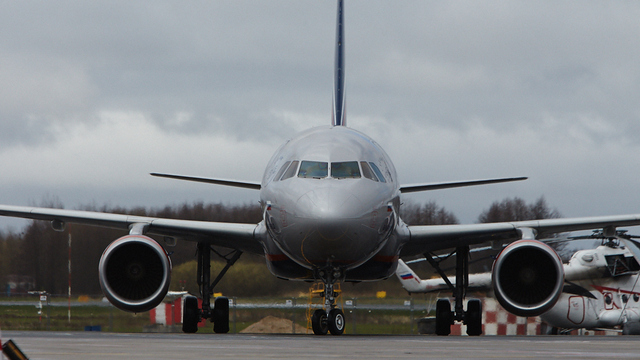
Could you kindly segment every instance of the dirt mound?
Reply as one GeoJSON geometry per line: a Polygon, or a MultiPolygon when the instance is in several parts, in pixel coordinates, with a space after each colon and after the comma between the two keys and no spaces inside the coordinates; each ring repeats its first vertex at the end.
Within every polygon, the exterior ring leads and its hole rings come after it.
{"type": "MultiPolygon", "coordinates": [[[[292,334],[292,321],[287,319],[279,318],[272,316],[267,316],[258,322],[251,325],[239,332],[244,333],[258,333],[281,334],[292,334]]],[[[308,329],[295,323],[295,334],[306,334],[308,329]]]]}

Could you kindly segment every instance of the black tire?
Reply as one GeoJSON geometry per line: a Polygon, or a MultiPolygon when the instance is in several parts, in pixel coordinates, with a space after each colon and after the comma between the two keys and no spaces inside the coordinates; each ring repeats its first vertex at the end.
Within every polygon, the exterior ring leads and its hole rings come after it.
{"type": "Polygon", "coordinates": [[[467,310],[465,314],[465,322],[467,326],[467,331],[466,331],[469,336],[478,336],[482,334],[482,302],[478,299],[470,299],[467,304],[467,310]]]}
{"type": "Polygon", "coordinates": [[[339,309],[332,309],[329,313],[327,323],[329,332],[333,335],[341,335],[344,333],[345,325],[345,319],[343,311],[339,309]]]}
{"type": "Polygon", "coordinates": [[[640,323],[636,322],[627,322],[623,324],[623,330],[622,334],[625,335],[640,335],[640,323]]]}
{"type": "Polygon", "coordinates": [[[312,318],[312,328],[315,335],[326,335],[328,331],[327,316],[326,312],[322,309],[318,309],[313,312],[312,318]]]}
{"type": "Polygon", "coordinates": [[[451,326],[453,322],[453,318],[451,310],[451,306],[448,299],[438,299],[436,306],[436,334],[440,336],[448,336],[451,332],[451,326]]]}
{"type": "Polygon", "coordinates": [[[229,302],[228,298],[224,297],[219,297],[215,299],[213,312],[212,316],[212,320],[214,324],[213,329],[215,333],[229,333],[229,302]]]}
{"type": "Polygon", "coordinates": [[[200,314],[198,306],[198,301],[196,297],[192,296],[188,296],[184,298],[183,309],[183,320],[182,329],[184,333],[196,333],[198,329],[198,323],[200,320],[200,314]]]}

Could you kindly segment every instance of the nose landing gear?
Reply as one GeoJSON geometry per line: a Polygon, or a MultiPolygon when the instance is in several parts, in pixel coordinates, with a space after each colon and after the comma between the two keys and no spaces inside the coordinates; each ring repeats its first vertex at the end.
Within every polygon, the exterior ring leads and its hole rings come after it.
{"type": "Polygon", "coordinates": [[[308,317],[308,322],[311,322],[311,327],[315,335],[325,335],[330,332],[333,335],[340,335],[344,333],[346,323],[344,313],[337,305],[337,300],[340,296],[341,292],[339,284],[327,283],[322,284],[318,283],[313,286],[310,290],[308,317]],[[311,313],[312,302],[314,297],[320,297],[324,299],[323,309],[317,309],[311,313]]]}

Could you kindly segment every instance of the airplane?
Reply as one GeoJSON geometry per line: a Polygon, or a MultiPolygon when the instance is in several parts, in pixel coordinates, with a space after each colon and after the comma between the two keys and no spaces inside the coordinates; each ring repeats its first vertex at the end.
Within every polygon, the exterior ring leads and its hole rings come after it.
{"type": "Polygon", "coordinates": [[[533,316],[547,311],[561,294],[564,281],[562,262],[549,247],[535,240],[537,236],[566,231],[602,228],[606,231],[613,231],[620,226],[640,225],[640,214],[628,215],[462,225],[408,226],[400,217],[401,195],[421,191],[491,184],[524,180],[520,177],[410,185],[401,185],[393,163],[381,146],[367,135],[347,127],[345,81],[345,48],[343,0],[337,0],[334,78],[331,123],[304,131],[282,145],[267,164],[260,183],[152,173],[156,176],[258,190],[263,218],[258,224],[226,223],[182,220],[47,208],[0,205],[0,215],[50,221],[54,230],[64,231],[66,223],[76,223],[128,230],[129,234],[117,239],[106,248],[99,262],[99,281],[106,298],[116,307],[131,312],[147,311],[161,302],[170,287],[171,261],[165,248],[149,236],[160,236],[167,247],[179,241],[190,241],[196,243],[198,264],[197,277],[203,304],[199,306],[197,297],[187,297],[183,306],[183,332],[197,332],[197,323],[204,318],[213,321],[215,333],[229,332],[229,300],[220,296],[211,303],[214,287],[244,251],[263,255],[271,274],[283,279],[323,283],[324,307],[313,312],[312,327],[316,335],[343,334],[345,326],[345,315],[336,302],[335,282],[354,282],[382,280],[394,275],[400,257],[414,256],[444,249],[454,249],[457,255],[455,301],[453,309],[448,299],[438,302],[438,333],[447,336],[454,321],[465,321],[470,335],[481,335],[481,304],[471,299],[466,311],[463,306],[467,285],[463,280],[468,274],[468,254],[470,245],[486,243],[509,243],[512,250],[502,256],[506,273],[552,274],[534,281],[543,287],[535,293],[528,292],[533,277],[517,278],[499,276],[493,280],[500,284],[501,297],[507,301],[515,312],[533,316]],[[225,259],[226,265],[212,282],[210,262],[212,252],[225,259]],[[523,259],[534,259],[522,270],[523,259]],[[224,254],[218,248],[229,249],[224,254]]]}
{"type": "MultiPolygon", "coordinates": [[[[640,283],[638,285],[640,265],[637,255],[629,249],[634,246],[637,254],[637,243],[630,240],[629,236],[618,231],[614,237],[604,239],[601,232],[596,232],[588,238],[601,238],[603,243],[594,249],[577,250],[567,263],[563,264],[564,282],[562,293],[554,304],[545,312],[539,315],[541,319],[551,326],[550,334],[556,334],[575,329],[611,329],[622,327],[622,334],[640,335],[640,283]],[[629,247],[620,244],[619,238],[625,238],[629,247]]],[[[422,280],[403,260],[399,260],[396,274],[404,289],[411,293],[423,293],[449,290],[456,280],[452,277],[422,280]]],[[[492,284],[492,273],[468,274],[468,288],[483,291],[494,291],[495,284],[492,284]]]]}

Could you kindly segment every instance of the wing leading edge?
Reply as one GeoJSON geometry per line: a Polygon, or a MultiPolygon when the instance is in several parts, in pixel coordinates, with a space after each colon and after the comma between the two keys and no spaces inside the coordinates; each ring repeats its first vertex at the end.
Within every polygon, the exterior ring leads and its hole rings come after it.
{"type": "Polygon", "coordinates": [[[260,190],[261,186],[259,183],[243,182],[232,180],[227,180],[207,178],[189,176],[169,174],[155,173],[150,173],[151,176],[166,178],[196,182],[236,187],[251,189],[256,190],[260,190]]]}
{"type": "Polygon", "coordinates": [[[484,185],[508,182],[519,181],[527,180],[527,177],[514,177],[512,178],[507,178],[489,179],[477,180],[461,181],[425,184],[411,185],[405,185],[400,188],[401,193],[407,193],[425,191],[462,187],[484,185]]]}
{"type": "Polygon", "coordinates": [[[45,208],[0,205],[0,215],[30,219],[51,221],[57,224],[73,223],[129,230],[138,225],[144,228],[145,234],[175,237],[189,241],[196,241],[203,242],[218,246],[260,254],[263,254],[263,248],[259,241],[261,234],[260,226],[255,224],[228,223],[184,220],[136,216],[120,214],[45,208]]]}
{"type": "Polygon", "coordinates": [[[406,256],[422,254],[426,252],[482,243],[493,241],[511,241],[521,239],[524,233],[531,229],[537,237],[543,237],[555,233],[603,228],[614,229],[618,227],[635,226],[640,225],[640,214],[632,214],[628,215],[606,216],[539,220],[495,223],[460,225],[440,225],[408,226],[409,239],[402,249],[400,256],[406,256]]]}

